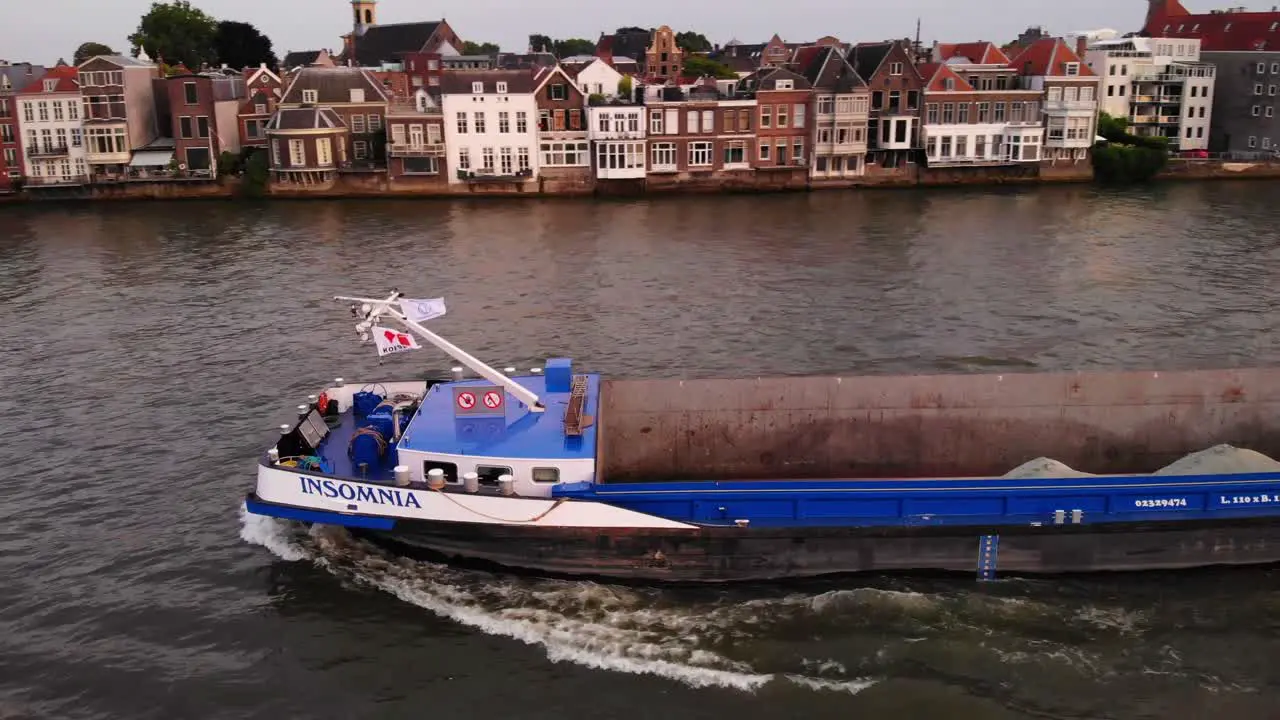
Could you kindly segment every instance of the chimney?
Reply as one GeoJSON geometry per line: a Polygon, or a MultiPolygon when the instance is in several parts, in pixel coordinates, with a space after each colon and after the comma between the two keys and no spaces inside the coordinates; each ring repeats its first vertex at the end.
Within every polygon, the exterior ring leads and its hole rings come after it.
{"type": "Polygon", "coordinates": [[[1081,35],[1077,36],[1076,43],[1076,53],[1082,61],[1087,52],[1088,44],[1088,37],[1082,33],[1081,35]]]}

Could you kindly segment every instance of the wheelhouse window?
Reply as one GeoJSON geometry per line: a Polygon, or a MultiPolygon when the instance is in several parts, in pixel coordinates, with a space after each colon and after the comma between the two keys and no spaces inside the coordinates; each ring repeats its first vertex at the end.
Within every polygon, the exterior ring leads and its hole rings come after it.
{"type": "Polygon", "coordinates": [[[533,468],[532,473],[532,480],[536,483],[542,483],[553,484],[559,482],[559,472],[558,468],[533,468]]]}

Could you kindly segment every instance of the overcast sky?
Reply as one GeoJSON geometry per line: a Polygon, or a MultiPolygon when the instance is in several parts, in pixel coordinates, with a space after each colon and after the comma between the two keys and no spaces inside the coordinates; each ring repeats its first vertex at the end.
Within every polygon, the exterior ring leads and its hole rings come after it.
{"type": "MultiPolygon", "coordinates": [[[[524,51],[529,33],[539,32],[556,38],[575,37],[597,38],[601,32],[629,25],[649,27],[667,24],[677,30],[699,30],[716,44],[735,38],[743,42],[763,42],[776,32],[787,41],[805,41],[831,33],[847,41],[869,41],[914,35],[916,18],[921,18],[924,41],[1011,40],[1029,25],[1039,25],[1056,35],[1107,27],[1124,32],[1140,28],[1145,14],[1144,0],[1076,0],[1070,3],[1047,0],[979,0],[970,3],[951,0],[892,0],[888,3],[865,0],[786,0],[782,3],[736,0],[646,0],[642,4],[592,0],[468,0],[462,1],[378,0],[378,21],[386,23],[446,18],[463,40],[498,42],[505,51],[524,51]]],[[[75,48],[84,41],[104,42],[120,52],[128,50],[126,39],[151,4],[150,0],[38,0],[25,12],[7,12],[8,22],[0,23],[0,59],[53,64],[60,56],[70,61],[75,48]]],[[[340,48],[339,35],[351,29],[350,0],[193,0],[193,4],[216,18],[252,22],[272,40],[278,56],[292,50],[340,48]]],[[[1192,11],[1246,3],[1251,9],[1269,9],[1273,1],[1241,3],[1237,0],[1185,0],[1192,11]]]]}

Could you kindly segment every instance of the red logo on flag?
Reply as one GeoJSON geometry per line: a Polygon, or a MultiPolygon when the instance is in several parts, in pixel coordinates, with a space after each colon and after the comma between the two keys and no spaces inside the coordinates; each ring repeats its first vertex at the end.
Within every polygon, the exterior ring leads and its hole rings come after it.
{"type": "Polygon", "coordinates": [[[387,341],[402,346],[407,347],[412,346],[408,335],[387,330],[383,333],[387,341]]]}

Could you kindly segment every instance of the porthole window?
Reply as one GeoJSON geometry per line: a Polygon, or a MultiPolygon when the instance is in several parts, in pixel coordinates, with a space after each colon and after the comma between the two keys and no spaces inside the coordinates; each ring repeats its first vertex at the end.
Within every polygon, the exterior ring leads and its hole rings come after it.
{"type": "Polygon", "coordinates": [[[558,468],[534,468],[532,471],[532,480],[536,483],[542,483],[553,484],[559,482],[559,472],[558,468]]]}

